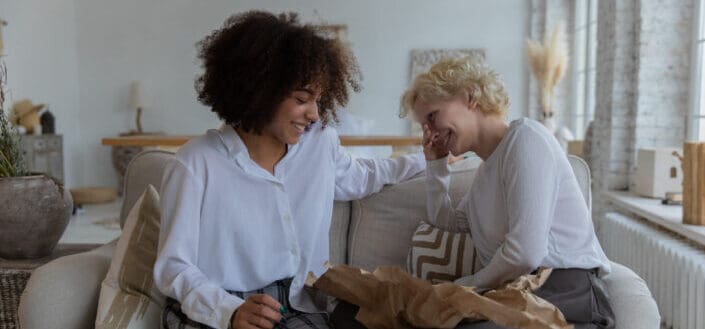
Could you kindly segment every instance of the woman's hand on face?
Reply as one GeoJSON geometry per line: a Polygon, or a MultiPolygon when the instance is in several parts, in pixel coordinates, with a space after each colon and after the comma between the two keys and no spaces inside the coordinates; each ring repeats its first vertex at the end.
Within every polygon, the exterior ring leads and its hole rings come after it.
{"type": "Polygon", "coordinates": [[[428,125],[424,123],[423,128],[423,147],[426,160],[430,161],[439,159],[445,157],[449,154],[447,142],[448,142],[448,136],[441,137],[439,133],[432,131],[428,125]]]}
{"type": "Polygon", "coordinates": [[[245,302],[236,310],[231,318],[231,325],[233,329],[240,329],[263,328],[268,329],[273,328],[275,323],[279,323],[283,318],[280,312],[280,303],[268,295],[262,294],[256,294],[248,297],[245,302]]]}

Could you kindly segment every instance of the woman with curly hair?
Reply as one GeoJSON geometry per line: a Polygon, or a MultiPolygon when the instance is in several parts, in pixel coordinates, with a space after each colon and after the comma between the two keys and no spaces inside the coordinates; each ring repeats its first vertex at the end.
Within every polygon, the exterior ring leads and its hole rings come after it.
{"type": "Polygon", "coordinates": [[[169,298],[163,316],[163,328],[327,328],[329,322],[324,303],[303,290],[307,272],[322,275],[329,252],[329,232],[334,200],[358,199],[380,190],[385,185],[403,181],[423,171],[425,162],[420,154],[391,159],[353,159],[342,148],[335,130],[325,126],[336,120],[336,111],[348,101],[350,90],[359,91],[357,66],[354,57],[340,41],[323,37],[313,26],[299,24],[295,14],[273,15],[265,12],[253,11],[233,16],[199,44],[204,73],[196,82],[199,99],[224,121],[223,127],[191,140],[177,152],[174,160],[167,166],[160,191],[162,216],[159,249],[154,271],[155,284],[169,298]]]}
{"type": "MultiPolygon", "coordinates": [[[[458,279],[455,283],[487,289],[495,288],[522,275],[531,273],[540,267],[550,267],[555,270],[536,294],[557,306],[576,328],[613,328],[614,322],[605,285],[599,276],[610,271],[610,264],[595,235],[590,213],[568,159],[558,142],[544,126],[533,120],[522,118],[507,124],[505,118],[509,105],[509,100],[503,84],[496,73],[481,62],[467,58],[442,60],[425,73],[419,75],[402,97],[403,115],[410,111],[424,129],[424,151],[427,161],[427,209],[429,222],[448,229],[471,232],[483,269],[472,275],[458,279]],[[450,179],[446,158],[449,154],[462,154],[469,151],[476,153],[483,161],[477,171],[472,185],[458,206],[452,208],[448,194],[450,179]]],[[[462,328],[500,328],[492,323],[465,324],[462,328]]]]}

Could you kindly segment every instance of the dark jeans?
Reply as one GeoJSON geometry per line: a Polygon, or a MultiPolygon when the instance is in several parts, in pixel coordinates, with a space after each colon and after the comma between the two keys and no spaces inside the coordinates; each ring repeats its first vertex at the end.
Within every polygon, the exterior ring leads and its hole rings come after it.
{"type": "MultiPolygon", "coordinates": [[[[547,281],[534,294],[554,304],[563,314],[568,322],[575,325],[575,329],[585,329],[600,328],[611,329],[615,327],[614,316],[609,302],[609,296],[604,281],[596,276],[597,270],[573,269],[554,269],[547,281]]],[[[366,329],[363,325],[355,320],[358,308],[357,306],[341,301],[332,314],[330,320],[336,329],[366,329]]],[[[459,324],[455,329],[502,329],[507,328],[488,321],[465,323],[459,324]]]]}
{"type": "MultiPolygon", "coordinates": [[[[243,292],[227,291],[230,293],[244,299],[253,294],[268,294],[289,310],[284,315],[284,321],[275,325],[273,329],[330,329],[328,315],[321,313],[307,313],[301,312],[293,308],[289,302],[289,290],[291,283],[291,279],[279,280],[263,288],[247,292],[243,292]]],[[[162,329],[213,329],[204,324],[192,320],[185,315],[181,310],[180,304],[175,299],[167,298],[166,306],[162,314],[162,329]]]]}

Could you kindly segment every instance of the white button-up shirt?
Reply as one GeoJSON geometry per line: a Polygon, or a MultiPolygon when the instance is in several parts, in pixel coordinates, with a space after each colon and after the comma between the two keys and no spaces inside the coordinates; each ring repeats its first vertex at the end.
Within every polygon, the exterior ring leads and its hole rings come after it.
{"type": "Polygon", "coordinates": [[[334,200],[349,200],[358,199],[378,191],[385,185],[403,181],[423,171],[426,164],[421,153],[393,159],[353,159],[341,148],[336,130],[316,125],[302,136],[297,144],[289,145],[286,155],[276,166],[273,175],[252,161],[244,144],[232,127],[226,126],[190,141],[178,151],[175,158],[165,169],[160,193],[162,214],[158,256],[154,268],[155,281],[160,291],[180,302],[183,312],[191,319],[216,328],[227,328],[232,312],[245,301],[225,291],[249,291],[261,288],[279,279],[293,277],[290,293],[290,302],[294,308],[307,312],[322,312],[302,289],[308,271],[320,276],[325,271],[324,263],[329,257],[329,230],[334,200]]]}

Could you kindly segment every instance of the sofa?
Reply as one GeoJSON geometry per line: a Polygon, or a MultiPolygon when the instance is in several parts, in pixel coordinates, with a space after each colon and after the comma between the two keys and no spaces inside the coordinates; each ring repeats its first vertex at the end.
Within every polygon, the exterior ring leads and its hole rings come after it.
{"type": "MultiPolygon", "coordinates": [[[[424,179],[421,175],[411,180],[397,185],[388,186],[378,193],[359,200],[335,203],[330,232],[330,261],[334,264],[347,264],[369,270],[381,265],[396,264],[404,268],[412,234],[425,215],[424,179]]],[[[94,250],[57,259],[37,269],[32,275],[21,298],[18,314],[22,329],[68,328],[94,328],[100,285],[107,272],[116,243],[113,241],[94,250]]],[[[659,329],[660,325],[660,316],[655,302],[645,282],[631,270],[617,263],[612,263],[612,273],[604,277],[611,295],[610,302],[615,312],[617,328],[659,329]]],[[[134,158],[128,167],[125,177],[123,204],[121,214],[121,225],[135,201],[150,183],[159,189],[163,169],[168,161],[173,158],[173,153],[159,150],[144,151],[134,158]]],[[[472,181],[479,160],[469,159],[452,165],[450,194],[453,201],[457,203],[472,181]]],[[[591,205],[590,176],[586,164],[579,158],[570,156],[570,160],[580,184],[587,203],[591,205]]],[[[152,327],[157,329],[159,324],[155,323],[152,327]]]]}

